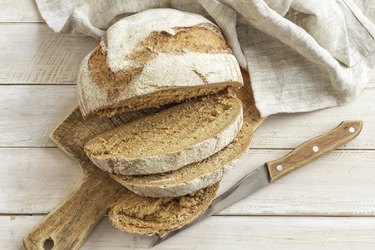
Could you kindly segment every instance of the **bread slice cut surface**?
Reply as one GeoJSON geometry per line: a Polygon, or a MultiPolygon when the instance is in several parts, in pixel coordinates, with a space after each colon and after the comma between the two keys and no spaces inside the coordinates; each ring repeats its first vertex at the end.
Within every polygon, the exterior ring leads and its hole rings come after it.
{"type": "Polygon", "coordinates": [[[193,163],[174,171],[166,172],[168,173],[138,176],[126,176],[115,174],[111,174],[111,177],[123,185],[128,189],[142,196],[153,197],[173,197],[182,196],[196,191],[202,188],[209,186],[218,181],[219,181],[235,162],[239,158],[246,152],[250,144],[253,134],[253,129],[249,122],[244,122],[244,125],[236,137],[228,146],[206,159],[199,162],[193,163]]]}
{"type": "Polygon", "coordinates": [[[85,146],[85,151],[89,158],[100,168],[111,173],[126,175],[141,175],[159,173],[175,170],[192,163],[200,161],[216,153],[233,141],[242,126],[243,118],[241,101],[237,98],[225,96],[212,96],[198,100],[194,100],[178,105],[155,114],[144,117],[99,135],[89,141],[85,146]]]}
{"type": "Polygon", "coordinates": [[[184,196],[172,198],[153,198],[143,197],[130,192],[123,196],[110,211],[109,218],[113,226],[125,232],[147,235],[162,235],[166,233],[177,229],[191,222],[207,209],[210,205],[215,197],[219,184],[220,183],[215,183],[214,185],[197,191],[191,194],[184,196]]]}

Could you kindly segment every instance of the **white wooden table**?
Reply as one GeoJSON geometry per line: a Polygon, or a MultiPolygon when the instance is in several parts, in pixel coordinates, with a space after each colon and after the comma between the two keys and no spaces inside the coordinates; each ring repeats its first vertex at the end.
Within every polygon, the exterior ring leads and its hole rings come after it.
{"type": "MultiPolygon", "coordinates": [[[[254,167],[268,160],[277,158],[310,137],[329,130],[345,119],[364,119],[364,130],[357,139],[293,173],[254,195],[214,216],[160,245],[157,249],[356,249],[375,249],[375,74],[372,81],[354,102],[346,106],[309,113],[288,115],[276,115],[267,119],[256,134],[251,148],[245,160],[254,167]]],[[[24,235],[72,191],[80,181],[82,171],[49,140],[49,133],[77,104],[75,81],[77,71],[82,58],[99,42],[91,38],[53,33],[41,19],[32,0],[1,0],[0,6],[0,249],[21,249],[24,235]]],[[[113,228],[105,216],[84,244],[83,249],[132,249],[142,246],[141,238],[120,232],[113,228]]]]}

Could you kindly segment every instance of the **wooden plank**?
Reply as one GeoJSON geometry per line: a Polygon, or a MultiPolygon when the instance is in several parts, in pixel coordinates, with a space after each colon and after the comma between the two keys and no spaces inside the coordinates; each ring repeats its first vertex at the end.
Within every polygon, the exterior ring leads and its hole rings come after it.
{"type": "Polygon", "coordinates": [[[49,135],[54,128],[77,106],[76,86],[45,86],[41,85],[37,86],[10,86],[2,85],[0,88],[0,119],[0,129],[1,133],[0,140],[0,147],[28,147],[55,146],[49,139],[49,135]]]}
{"type": "Polygon", "coordinates": [[[44,21],[38,11],[37,8],[36,4],[34,0],[16,0],[18,1],[10,0],[2,0],[1,2],[0,15],[0,22],[44,22],[44,21]]]}
{"type": "Polygon", "coordinates": [[[82,176],[82,172],[78,165],[75,163],[60,150],[56,148],[47,148],[35,149],[27,148],[25,149],[0,149],[0,179],[1,187],[6,188],[0,194],[0,213],[22,213],[26,214],[35,213],[48,213],[60,203],[80,184],[82,176]]]}
{"type": "Polygon", "coordinates": [[[38,23],[4,23],[0,25],[0,54],[0,83],[13,84],[25,83],[30,84],[37,83],[74,84],[79,67],[84,56],[95,47],[98,41],[92,38],[68,34],[58,34],[49,29],[46,24],[38,23]]]}
{"type": "MultiPolygon", "coordinates": [[[[223,217],[215,216],[204,221],[159,245],[156,249],[221,249],[225,250],[230,249],[299,249],[338,249],[342,250],[349,249],[370,249],[374,246],[375,226],[375,218],[337,218],[271,217],[223,217]]],[[[112,229],[105,217],[96,230],[95,230],[82,249],[92,249],[100,246],[112,249],[122,248],[126,247],[132,249],[137,248],[139,245],[147,247],[149,243],[149,239],[133,235],[121,233],[112,229]],[[103,244],[103,239],[107,239],[103,244]]]]}
{"type": "Polygon", "coordinates": [[[290,114],[278,114],[271,116],[265,120],[258,130],[254,138],[252,148],[272,148],[276,147],[289,148],[294,148],[306,140],[320,134],[328,131],[338,125],[339,122],[345,120],[363,120],[364,124],[361,134],[354,140],[342,148],[351,149],[375,149],[375,132],[373,128],[375,125],[375,107],[372,103],[375,96],[375,88],[368,87],[352,102],[344,106],[320,110],[313,112],[290,114]]]}
{"type": "Polygon", "coordinates": [[[76,162],[78,162],[83,171],[84,176],[82,182],[77,189],[58,206],[24,238],[24,245],[26,249],[41,249],[46,239],[53,237],[56,249],[78,249],[95,226],[102,218],[111,206],[121,198],[128,191],[120,184],[116,182],[101,170],[91,163],[84,153],[83,148],[85,142],[97,133],[103,132],[114,127],[110,119],[93,119],[83,120],[79,110],[76,108],[56,129],[51,136],[51,140],[57,144],[59,148],[72,158],[76,162]]]}
{"type": "MultiPolygon", "coordinates": [[[[98,41],[89,37],[77,36],[69,34],[57,34],[48,28],[46,24],[38,23],[4,23],[0,25],[0,55],[0,84],[43,84],[47,83],[62,84],[75,84],[75,81],[79,66],[84,56],[95,47],[98,41]]],[[[19,5],[17,1],[6,0],[11,2],[11,8],[19,5]]],[[[375,86],[375,72],[369,85],[370,86],[375,86]]]]}
{"type": "MultiPolygon", "coordinates": [[[[266,249],[272,250],[293,249],[320,249],[343,250],[354,249],[358,250],[373,249],[375,242],[375,218],[315,217],[268,217],[214,216],[192,227],[157,246],[156,249],[266,249]]],[[[113,228],[107,218],[103,218],[84,244],[81,249],[148,249],[150,242],[150,237],[141,236],[124,233],[113,228]]],[[[22,249],[22,237],[43,217],[39,216],[0,216],[0,249],[22,249]]]]}
{"type": "Polygon", "coordinates": [[[375,85],[375,70],[373,70],[370,76],[369,86],[374,87],[375,85]]]}
{"type": "MultiPolygon", "coordinates": [[[[336,150],[298,169],[232,206],[222,211],[220,214],[225,215],[295,215],[302,216],[307,215],[312,216],[371,216],[375,215],[375,184],[374,180],[375,170],[373,162],[375,162],[375,155],[373,151],[350,151],[336,150]]],[[[223,179],[219,193],[227,189],[243,176],[247,173],[271,159],[277,159],[283,156],[289,152],[288,150],[250,150],[240,162],[236,164],[236,168],[229,172],[223,179]]]]}
{"type": "MultiPolygon", "coordinates": [[[[375,156],[374,151],[335,151],[288,175],[250,197],[221,212],[222,215],[294,215],[351,216],[375,216],[375,182],[373,181],[375,156]]],[[[47,213],[59,204],[79,183],[82,177],[81,170],[66,156],[58,148],[27,149],[0,149],[0,183],[4,189],[0,194],[0,213],[13,214],[34,214],[47,213]]],[[[229,173],[224,179],[221,185],[221,190],[227,188],[248,172],[268,160],[280,157],[287,153],[287,150],[250,150],[246,156],[229,173]]]]}
{"type": "MultiPolygon", "coordinates": [[[[76,86],[57,85],[17,86],[0,85],[0,92],[0,129],[1,133],[0,140],[0,147],[34,147],[55,146],[49,139],[49,134],[71,111],[77,104],[76,86]]],[[[362,133],[353,141],[341,148],[350,149],[375,149],[375,130],[371,128],[375,127],[375,106],[371,104],[375,95],[375,88],[368,88],[353,102],[345,106],[322,110],[308,113],[275,115],[268,118],[260,127],[255,135],[252,145],[253,148],[293,148],[311,137],[321,134],[330,130],[337,126],[340,121],[351,119],[364,119],[364,127],[362,133]]]]}

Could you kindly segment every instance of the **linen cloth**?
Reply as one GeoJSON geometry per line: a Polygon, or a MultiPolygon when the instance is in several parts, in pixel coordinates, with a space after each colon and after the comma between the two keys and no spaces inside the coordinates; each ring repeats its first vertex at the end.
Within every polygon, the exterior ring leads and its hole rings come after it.
{"type": "Polygon", "coordinates": [[[151,8],[172,8],[201,14],[213,21],[221,28],[241,67],[249,71],[256,105],[263,117],[280,112],[304,112],[346,104],[354,99],[367,84],[375,61],[375,25],[375,0],[369,0],[178,0],[52,0],[36,0],[40,13],[50,27],[56,32],[84,34],[98,38],[103,35],[111,24],[124,17],[151,8]]]}

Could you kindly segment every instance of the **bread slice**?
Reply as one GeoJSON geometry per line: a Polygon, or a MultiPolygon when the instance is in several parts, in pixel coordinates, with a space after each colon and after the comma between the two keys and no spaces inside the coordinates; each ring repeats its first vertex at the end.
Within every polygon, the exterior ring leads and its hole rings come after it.
{"type": "Polygon", "coordinates": [[[242,75],[237,61],[218,27],[207,19],[199,15],[171,9],[151,9],[121,19],[108,29],[107,35],[102,38],[99,46],[94,49],[83,61],[79,71],[77,85],[80,109],[84,118],[94,113],[111,116],[119,112],[127,112],[174,103],[178,103],[191,98],[219,92],[226,89],[237,89],[243,86],[242,75]]]}
{"type": "Polygon", "coordinates": [[[210,205],[216,194],[219,184],[218,182],[213,185],[184,196],[172,198],[149,198],[140,196],[130,192],[123,196],[109,212],[109,218],[113,226],[125,232],[147,235],[162,235],[168,232],[178,229],[191,222],[206,210],[210,205]]]}
{"type": "Polygon", "coordinates": [[[111,177],[123,185],[128,189],[142,196],[153,197],[173,197],[182,196],[196,191],[211,185],[216,182],[219,181],[237,159],[244,155],[250,144],[253,134],[253,129],[249,122],[244,122],[243,126],[233,141],[223,149],[210,157],[199,162],[191,164],[174,171],[160,174],[137,176],[126,176],[114,174],[111,174],[111,177]]]}
{"type": "Polygon", "coordinates": [[[183,103],[155,114],[144,117],[99,135],[87,142],[85,146],[85,151],[89,158],[100,168],[111,173],[126,175],[139,175],[159,173],[175,170],[192,163],[200,161],[219,151],[229,144],[236,136],[242,126],[243,119],[242,114],[242,104],[240,100],[234,97],[222,96],[213,96],[183,103]]]}

